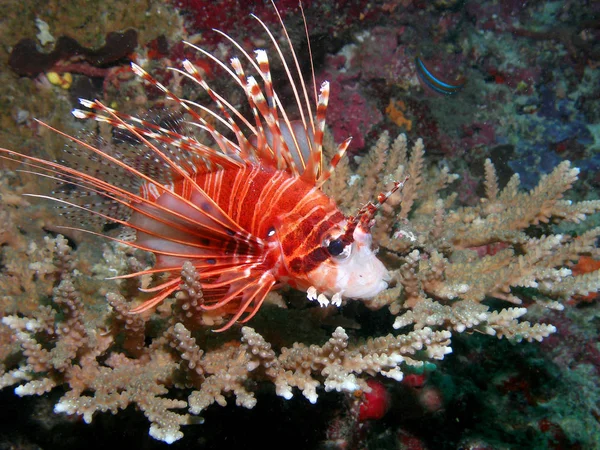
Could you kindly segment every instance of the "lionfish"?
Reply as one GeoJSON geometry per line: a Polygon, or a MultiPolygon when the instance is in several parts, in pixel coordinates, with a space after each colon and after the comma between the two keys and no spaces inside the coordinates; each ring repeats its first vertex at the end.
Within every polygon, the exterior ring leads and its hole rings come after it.
{"type": "MultiPolygon", "coordinates": [[[[275,7],[293,63],[288,63],[274,35],[260,18],[253,16],[266,32],[284,70],[297,107],[298,119],[291,119],[274,87],[267,50],[255,50],[253,57],[227,33],[215,29],[240,52],[240,57],[231,58],[229,66],[210,53],[190,43],[186,43],[221,67],[244,92],[250,111],[247,118],[224,97],[211,89],[198,69],[188,60],[182,61],[183,69],[170,68],[205,90],[214,105],[213,109],[179,97],[136,64],[131,63],[132,71],[159,90],[186,115],[188,124],[201,130],[210,137],[210,145],[175,126],[168,126],[121,113],[97,101],[79,100],[86,109],[75,109],[72,113],[76,118],[100,121],[128,134],[144,150],[131,150],[133,154],[114,152],[109,145],[96,145],[88,140],[68,135],[40,122],[69,140],[68,152],[82,160],[79,164],[50,161],[1,148],[4,158],[17,159],[34,168],[37,174],[57,179],[67,186],[60,195],[32,195],[57,201],[109,224],[121,225],[135,231],[134,240],[104,234],[107,238],[155,254],[154,268],[116,277],[121,278],[161,274],[160,284],[143,290],[153,296],[130,312],[138,313],[151,309],[181,289],[181,271],[185,262],[191,262],[198,274],[203,294],[202,311],[212,311],[226,319],[226,324],[216,331],[226,330],[237,322],[246,322],[256,314],[270,291],[285,284],[308,292],[308,299],[339,305],[344,298],[370,299],[387,287],[390,275],[372,248],[371,229],[377,209],[403,183],[395,183],[391,190],[359,209],[357,215],[346,217],[321,189],[348,148],[350,138],[340,144],[328,167],[323,166],[323,142],[330,86],[324,81],[318,93],[313,68],[312,81],[316,105],[312,106],[295,51],[279,11],[275,7]],[[242,60],[251,69],[247,75],[242,60]]],[[[81,230],[94,234],[85,221],[80,221],[81,230]]]]}

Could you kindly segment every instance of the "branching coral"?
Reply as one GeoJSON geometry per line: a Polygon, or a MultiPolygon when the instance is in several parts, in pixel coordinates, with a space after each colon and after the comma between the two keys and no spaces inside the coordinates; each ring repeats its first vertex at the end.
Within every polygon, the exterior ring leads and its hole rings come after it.
{"type": "Polygon", "coordinates": [[[526,308],[511,308],[493,312],[481,302],[489,298],[501,299],[514,304],[535,300],[553,308],[561,308],[560,302],[576,294],[584,295],[600,290],[600,271],[574,276],[569,267],[583,255],[600,256],[596,243],[600,233],[599,227],[577,236],[558,234],[542,235],[533,227],[542,223],[566,221],[578,223],[600,209],[600,201],[571,202],[562,198],[577,179],[579,171],[565,161],[543,177],[536,188],[529,192],[519,191],[519,175],[514,175],[503,189],[499,188],[495,168],[489,159],[485,164],[485,196],[476,207],[451,208],[456,198],[452,193],[444,198],[440,193],[458,178],[444,168],[424,169],[424,148],[421,141],[417,141],[409,153],[405,136],[400,135],[392,144],[385,133],[363,161],[346,192],[332,192],[345,206],[362,197],[364,189],[409,175],[409,179],[404,189],[392,197],[381,221],[379,241],[396,268],[397,288],[383,293],[369,304],[375,309],[389,303],[392,314],[406,311],[396,319],[395,328],[434,326],[449,328],[461,332],[469,328],[477,328],[488,333],[517,339],[540,340],[556,330],[550,325],[532,325],[516,320],[527,312],[526,308]],[[529,298],[522,288],[535,288],[535,298],[529,298]]]}
{"type": "MultiPolygon", "coordinates": [[[[557,330],[550,324],[532,324],[522,319],[532,301],[554,309],[574,294],[584,295],[600,289],[600,270],[574,276],[569,267],[582,255],[600,257],[596,244],[600,229],[593,229],[577,236],[539,233],[537,225],[552,221],[578,222],[600,209],[599,201],[572,203],[562,197],[577,179],[577,170],[563,162],[531,192],[520,192],[518,177],[514,177],[501,190],[492,163],[485,162],[485,197],[476,207],[453,207],[455,196],[442,194],[457,177],[444,168],[426,168],[423,143],[417,141],[410,152],[404,135],[391,142],[385,133],[353,173],[348,162],[342,166],[328,188],[344,208],[353,209],[394,180],[410,177],[401,193],[394,194],[378,218],[378,237],[382,255],[393,272],[395,284],[367,304],[372,310],[388,305],[391,315],[388,335],[359,338],[338,325],[324,343],[296,341],[293,345],[276,347],[267,341],[265,330],[241,327],[239,339],[208,341],[206,337],[217,317],[198,314],[204,299],[193,265],[185,263],[181,275],[182,290],[152,316],[130,314],[129,298],[141,295],[124,280],[119,287],[122,293],[107,293],[105,302],[89,301],[91,294],[80,276],[79,260],[63,237],[48,240],[43,252],[31,252],[29,264],[46,274],[39,279],[40,292],[52,292],[50,304],[40,304],[34,312],[11,309],[3,314],[0,335],[5,366],[0,366],[0,388],[16,384],[17,395],[41,395],[60,385],[65,391],[54,407],[55,412],[80,415],[88,423],[98,411],[115,413],[133,404],[150,420],[150,436],[169,443],[182,437],[181,425],[201,421],[199,414],[215,403],[225,405],[230,395],[240,407],[253,408],[257,401],[252,381],[272,383],[278,396],[289,399],[298,391],[313,404],[318,400],[319,390],[345,392],[368,389],[366,379],[377,374],[400,381],[406,371],[418,371],[451,352],[451,334],[472,330],[513,340],[539,341],[557,330]],[[492,297],[513,304],[505,309],[493,307],[492,297]]],[[[119,274],[146,264],[116,245],[105,248],[104,256],[124,262],[113,267],[119,274]]],[[[92,266],[98,276],[116,275],[102,267],[92,266]]]]}
{"type": "Polygon", "coordinates": [[[4,316],[2,324],[12,330],[22,349],[23,361],[19,367],[5,372],[0,379],[1,387],[19,383],[15,391],[19,395],[42,395],[58,385],[67,386],[67,392],[54,407],[55,412],[81,415],[89,424],[95,412],[116,412],[134,403],[151,422],[150,435],[169,443],[182,437],[180,426],[193,421],[193,417],[213,403],[225,405],[227,393],[233,393],[239,406],[252,408],[256,402],[253,393],[246,388],[247,379],[268,380],[274,383],[278,395],[288,399],[292,397],[294,388],[300,389],[305,397],[314,403],[318,398],[317,390],[353,391],[367,386],[359,375],[378,373],[396,379],[402,379],[401,364],[419,367],[428,359],[441,359],[449,352],[450,332],[434,331],[427,327],[404,335],[382,337],[351,345],[344,328],[338,327],[329,341],[322,346],[297,343],[291,348],[275,352],[259,333],[248,327],[243,327],[241,342],[205,351],[200,348],[192,334],[181,321],[187,318],[186,312],[197,304],[199,297],[190,264],[185,265],[182,276],[188,294],[180,297],[162,332],[155,336],[149,345],[144,344],[145,320],[139,316],[130,315],[124,300],[119,294],[108,294],[107,299],[114,312],[109,316],[110,330],[94,329],[84,317],[88,313],[72,278],[73,261],[65,239],[60,236],[54,241],[53,261],[61,276],[52,298],[52,306],[42,306],[30,317],[4,316]],[[187,402],[165,396],[172,386],[194,388],[187,402]],[[188,413],[180,414],[172,410],[188,408],[188,413]]]}

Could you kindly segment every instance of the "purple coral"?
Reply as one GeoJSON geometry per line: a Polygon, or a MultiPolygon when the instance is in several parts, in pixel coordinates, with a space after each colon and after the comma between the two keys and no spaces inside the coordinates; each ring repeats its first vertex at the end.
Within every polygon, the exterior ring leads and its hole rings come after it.
{"type": "Polygon", "coordinates": [[[360,72],[346,72],[341,69],[346,61],[344,56],[338,55],[327,59],[325,71],[319,77],[319,83],[325,80],[330,82],[331,89],[327,120],[336,142],[341,142],[351,136],[353,139],[349,149],[354,151],[365,148],[366,135],[382,120],[383,116],[372,99],[362,90],[360,82],[360,72]]]}

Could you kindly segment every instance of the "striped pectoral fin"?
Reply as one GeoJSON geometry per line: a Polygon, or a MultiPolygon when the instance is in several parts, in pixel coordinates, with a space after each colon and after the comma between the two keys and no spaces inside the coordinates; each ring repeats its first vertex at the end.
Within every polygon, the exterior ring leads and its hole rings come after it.
{"type": "Polygon", "coordinates": [[[158,293],[150,299],[145,301],[140,305],[130,310],[130,314],[138,314],[149,310],[155,307],[161,303],[174,292],[178,290],[180,285],[180,280],[178,276],[177,278],[173,278],[166,282],[160,285],[150,289],[144,290],[144,292],[154,292],[158,291],[158,293]]]}
{"type": "MultiPolygon", "coordinates": [[[[243,270],[243,265],[237,268],[231,266],[221,269],[207,270],[206,266],[197,261],[193,262],[196,267],[200,276],[199,280],[202,288],[202,296],[205,303],[200,306],[203,311],[213,311],[227,318],[227,323],[222,327],[213,331],[218,332],[228,329],[245,314],[247,315],[239,322],[243,323],[249,320],[258,312],[268,293],[272,290],[276,283],[276,279],[270,272],[257,270],[251,271],[243,270]]],[[[154,287],[140,290],[147,293],[155,293],[155,295],[129,311],[133,314],[139,314],[156,307],[168,297],[180,289],[181,281],[180,276],[170,276],[168,280],[154,287]]]]}
{"type": "MultiPolygon", "coordinates": [[[[237,293],[234,295],[230,294],[225,296],[213,306],[218,305],[218,307],[230,312],[232,315],[224,326],[213,331],[218,332],[224,331],[228,329],[239,320],[241,323],[249,321],[258,311],[262,305],[267,295],[273,288],[276,283],[274,276],[268,272],[264,272],[239,282],[232,284],[230,289],[237,293]],[[241,321],[240,319],[245,314],[247,315],[241,321]]],[[[212,307],[209,309],[218,309],[212,307]]]]}

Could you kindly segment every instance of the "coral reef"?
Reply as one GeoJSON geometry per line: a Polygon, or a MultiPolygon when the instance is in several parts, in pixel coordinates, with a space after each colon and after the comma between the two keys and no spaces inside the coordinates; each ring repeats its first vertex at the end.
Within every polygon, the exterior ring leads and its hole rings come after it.
{"type": "MultiPolygon", "coordinates": [[[[352,173],[348,163],[342,166],[328,187],[343,207],[363,202],[365,193],[396,178],[409,177],[402,192],[394,195],[380,219],[379,234],[383,256],[394,271],[395,285],[366,304],[370,309],[389,308],[388,322],[389,333],[365,338],[338,325],[324,343],[300,340],[289,346],[270,344],[259,329],[247,327],[228,333],[233,340],[206,341],[211,328],[190,321],[203,296],[191,263],[182,270],[182,293],[160,308],[156,316],[130,315],[127,300],[116,291],[107,293],[105,304],[88,300],[77,256],[62,235],[48,241],[48,249],[43,259],[30,261],[30,266],[46,276],[37,281],[51,291],[51,300],[27,311],[19,306],[1,319],[4,361],[0,383],[3,388],[17,383],[16,395],[41,395],[59,386],[66,391],[54,406],[55,413],[77,414],[89,423],[97,412],[116,412],[134,404],[150,422],[150,435],[169,444],[184,436],[180,426],[200,420],[199,415],[214,403],[224,406],[231,395],[239,407],[254,408],[256,401],[251,382],[273,383],[277,395],[289,400],[298,389],[311,404],[317,402],[321,390],[343,392],[369,391],[366,380],[378,374],[400,382],[406,373],[420,372],[452,351],[452,334],[475,331],[515,341],[539,341],[556,331],[554,325],[519,320],[533,304],[557,310],[573,295],[586,295],[600,289],[600,270],[574,276],[570,267],[582,255],[598,258],[598,227],[577,236],[537,233],[535,226],[552,220],[578,222],[600,209],[600,201],[571,202],[562,198],[576,180],[578,172],[565,161],[528,193],[518,190],[518,175],[500,190],[492,163],[486,162],[486,196],[476,207],[452,207],[456,195],[441,195],[457,177],[444,168],[426,167],[423,143],[417,140],[410,152],[404,134],[392,142],[385,133],[352,173]],[[520,305],[506,308],[489,302],[493,298],[520,305]],[[173,389],[190,391],[186,399],[174,394],[173,389]]],[[[104,255],[109,260],[129,262],[109,268],[119,274],[145,263],[140,255],[126,255],[125,246],[109,246],[104,255]]],[[[122,280],[119,290],[130,297],[135,289],[122,280]]],[[[324,312],[335,320],[338,310],[330,306],[324,312]]],[[[281,325],[271,324],[270,336],[281,325]]],[[[303,307],[308,314],[312,309],[307,301],[303,307]]],[[[97,276],[104,274],[96,267],[97,276]]]]}
{"type": "MultiPolygon", "coordinates": [[[[339,308],[320,308],[292,291],[277,293],[246,328],[215,337],[209,330],[218,318],[203,315],[203,328],[189,319],[203,297],[190,270],[181,274],[186,291],[150,317],[128,315],[129,303],[143,299],[137,288],[149,286],[151,279],[110,281],[105,278],[147,268],[153,263],[147,255],[57,227],[56,212],[20,194],[52,189],[43,180],[0,166],[0,329],[1,411],[0,447],[25,448],[36,440],[25,415],[36,417],[39,435],[56,435],[54,445],[36,443],[36,448],[91,448],[102,426],[126,427],[136,447],[151,448],[147,421],[155,437],[167,441],[186,435],[178,442],[190,446],[223,433],[245,445],[252,435],[278,437],[287,445],[310,448],[297,434],[311,435],[312,443],[327,437],[329,447],[400,448],[501,448],[593,448],[600,438],[598,373],[600,369],[597,229],[598,217],[576,224],[598,206],[574,199],[598,198],[600,130],[597,3],[397,1],[304,1],[317,78],[334,82],[329,120],[341,139],[350,126],[355,157],[325,187],[350,214],[396,178],[411,175],[402,195],[396,194],[378,218],[376,242],[395,279],[389,290],[366,306],[350,302],[339,308]],[[413,61],[421,53],[436,74],[467,76],[464,91],[451,98],[429,96],[419,85],[413,61]],[[377,379],[395,399],[385,419],[363,425],[357,418],[365,384],[377,379]],[[391,141],[389,136],[404,130],[415,144],[410,155],[404,137],[391,141]],[[431,356],[440,357],[451,347],[453,351],[434,372],[431,356]],[[82,438],[71,447],[64,440],[75,428],[82,438]],[[221,407],[230,397],[247,408],[221,407]],[[513,341],[539,339],[543,342],[514,346],[513,341]],[[201,423],[200,411],[208,425],[181,427],[186,423],[201,423]],[[9,433],[19,418],[20,436],[9,433]],[[292,417],[284,429],[278,417],[292,417]],[[53,389],[42,396],[25,394],[53,389]],[[364,149],[379,139],[370,152],[364,149]]],[[[150,67],[162,83],[200,103],[204,100],[165,68],[188,58],[216,83],[223,82],[203,57],[183,50],[181,38],[200,44],[224,60],[231,56],[211,28],[215,26],[243,40],[249,50],[263,44],[265,37],[247,13],[257,12],[270,26],[277,20],[264,2],[213,2],[148,0],[141,6],[117,1],[51,2],[8,0],[4,6],[0,76],[0,146],[51,158],[60,154],[64,141],[54,134],[39,129],[35,117],[73,135],[82,126],[69,115],[78,97],[95,97],[134,115],[164,107],[163,99],[133,76],[125,58],[108,67],[59,63],[46,70],[72,75],[73,83],[61,89],[51,84],[51,71],[34,78],[19,77],[5,65],[13,48],[22,38],[37,38],[37,49],[51,54],[55,37],[70,36],[86,48],[103,48],[110,32],[138,31],[138,48],[126,57],[150,67]]],[[[307,54],[297,2],[278,1],[305,70],[307,54]]]]}
{"type": "MultiPolygon", "coordinates": [[[[578,171],[565,160],[551,174],[544,176],[536,188],[529,192],[519,191],[519,176],[515,174],[503,189],[499,188],[495,168],[489,159],[485,164],[485,196],[477,206],[451,209],[456,196],[441,197],[438,193],[458,178],[446,169],[424,169],[424,148],[421,141],[416,142],[409,157],[405,135],[401,135],[392,143],[385,133],[354,174],[339,170],[336,177],[351,179],[351,185],[343,196],[339,196],[340,203],[348,208],[357,201],[364,201],[365,192],[391,180],[409,177],[402,192],[393,195],[385,206],[380,227],[379,243],[393,258],[398,258],[399,304],[397,299],[389,299],[392,312],[408,307],[412,309],[396,319],[396,329],[413,323],[419,328],[428,325],[450,323],[455,330],[462,331],[489,320],[487,332],[495,335],[504,324],[515,325],[514,319],[525,313],[523,308],[505,309],[499,316],[489,317],[481,303],[487,297],[501,299],[514,304],[521,304],[523,300],[517,293],[520,288],[534,288],[539,292],[534,298],[550,307],[559,307],[556,301],[566,301],[574,295],[586,295],[599,289],[600,272],[596,271],[574,276],[568,267],[582,255],[600,256],[596,245],[600,228],[593,229],[574,237],[561,234],[531,235],[530,227],[553,221],[580,222],[600,209],[600,201],[573,202],[562,198],[577,179],[578,171]],[[462,309],[470,320],[480,317],[475,323],[466,323],[460,318],[462,309]],[[443,302],[452,302],[452,307],[435,307],[443,302]]],[[[544,326],[532,329],[526,339],[540,339],[552,330],[544,326]]],[[[383,298],[391,297],[386,293],[373,301],[374,306],[379,306],[383,298]]],[[[528,326],[524,322],[522,332],[528,326]]]]}

